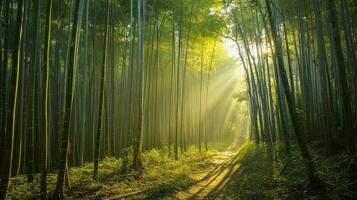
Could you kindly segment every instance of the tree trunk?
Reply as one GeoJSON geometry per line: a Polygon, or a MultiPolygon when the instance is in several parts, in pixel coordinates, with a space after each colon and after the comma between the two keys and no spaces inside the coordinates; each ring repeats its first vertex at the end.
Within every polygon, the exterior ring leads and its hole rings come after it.
{"type": "Polygon", "coordinates": [[[56,189],[54,193],[54,198],[59,199],[63,198],[63,190],[65,174],[66,169],[66,165],[68,161],[68,154],[69,136],[70,126],[71,112],[73,101],[73,90],[72,92],[73,87],[74,73],[76,66],[77,55],[76,55],[80,33],[81,20],[81,16],[83,8],[83,0],[76,0],[75,5],[75,10],[73,22],[72,33],[72,39],[70,47],[70,55],[68,69],[67,80],[67,84],[65,98],[65,110],[63,126],[63,133],[61,143],[60,156],[59,161],[57,182],[56,189]]]}
{"type": "Polygon", "coordinates": [[[144,12],[145,6],[142,0],[137,0],[138,9],[138,42],[137,65],[137,69],[136,74],[137,82],[136,86],[135,103],[138,109],[135,111],[134,134],[135,134],[134,139],[134,152],[133,169],[138,170],[142,168],[142,150],[143,128],[143,80],[144,76],[143,69],[143,63],[144,37],[144,26],[145,28],[144,19],[145,15],[144,12]]]}
{"type": "Polygon", "coordinates": [[[349,91],[347,76],[347,71],[344,58],[341,42],[341,40],[337,17],[335,0],[327,0],[327,12],[331,33],[330,41],[334,50],[335,55],[338,66],[339,73],[339,77],[338,79],[340,87],[341,95],[342,112],[344,117],[342,120],[343,132],[345,136],[347,147],[352,157],[355,155],[354,133],[352,130],[352,126],[353,122],[352,118],[351,101],[351,97],[349,91]]]}
{"type": "Polygon", "coordinates": [[[109,25],[110,7],[110,0],[107,0],[107,9],[106,24],[104,38],[103,60],[103,63],[101,73],[100,94],[99,106],[99,110],[98,115],[99,115],[97,123],[97,130],[95,143],[94,164],[94,168],[93,179],[97,181],[98,173],[98,168],[100,152],[101,137],[103,130],[103,124],[102,120],[103,116],[103,108],[105,93],[105,85],[106,76],[107,60],[108,40],[109,25]]]}
{"type": "Polygon", "coordinates": [[[6,131],[5,131],[3,139],[4,143],[0,153],[1,157],[1,167],[2,171],[0,173],[0,199],[5,199],[9,185],[12,167],[12,166],[14,139],[16,124],[17,103],[19,83],[20,69],[21,48],[23,40],[22,41],[23,32],[24,10],[25,0],[18,0],[17,22],[16,41],[15,63],[13,63],[13,68],[11,72],[11,76],[9,100],[9,110],[7,117],[6,131]]]}
{"type": "Polygon", "coordinates": [[[265,0],[266,4],[268,13],[269,21],[271,26],[271,30],[273,37],[274,46],[274,50],[277,61],[278,68],[280,73],[280,76],[284,90],[285,96],[288,106],[291,119],[294,129],[294,131],[298,144],[300,150],[305,164],[308,171],[309,178],[311,182],[315,182],[317,178],[315,171],[315,167],[313,162],[305,140],[302,134],[301,128],[298,119],[296,108],[293,100],[293,96],[290,90],[287,75],[285,70],[283,57],[282,50],[282,46],[280,37],[277,31],[276,23],[273,15],[272,8],[270,0],[265,0]]]}

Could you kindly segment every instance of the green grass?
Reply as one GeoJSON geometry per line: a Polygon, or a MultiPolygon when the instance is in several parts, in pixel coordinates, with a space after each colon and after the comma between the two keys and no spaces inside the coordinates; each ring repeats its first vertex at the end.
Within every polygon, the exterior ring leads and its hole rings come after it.
{"type": "MultiPolygon", "coordinates": [[[[258,199],[262,200],[267,199],[322,199],[321,191],[313,191],[309,190],[309,183],[301,156],[296,146],[293,146],[290,159],[288,165],[286,159],[283,155],[281,147],[277,146],[273,155],[269,156],[265,145],[258,146],[251,143],[246,146],[246,148],[240,159],[240,166],[238,172],[231,177],[225,189],[225,196],[235,199],[258,199]]],[[[347,177],[347,168],[346,155],[342,154],[341,155],[325,156],[317,153],[317,148],[311,145],[311,149],[315,164],[317,169],[317,173],[327,187],[327,194],[330,199],[352,199],[352,195],[347,186],[352,182],[347,177]]]]}
{"type": "Polygon", "coordinates": [[[225,192],[224,196],[228,198],[239,199],[258,199],[262,200],[267,199],[278,199],[276,187],[277,181],[276,175],[277,169],[281,166],[274,166],[272,162],[268,159],[265,148],[257,146],[251,143],[247,144],[243,150],[239,159],[239,168],[237,172],[230,177],[229,181],[225,187],[224,192],[225,192]]]}
{"type": "MultiPolygon", "coordinates": [[[[122,170],[124,161],[116,158],[107,158],[100,162],[99,167],[99,180],[95,182],[92,178],[93,168],[93,163],[88,163],[81,167],[70,168],[70,180],[72,188],[71,192],[67,193],[66,199],[87,199],[109,197],[119,196],[140,191],[146,191],[140,195],[136,195],[136,198],[146,199],[155,199],[185,188],[191,185],[195,180],[194,175],[203,171],[212,163],[212,158],[216,153],[216,151],[210,151],[200,154],[196,147],[190,147],[177,161],[167,155],[167,153],[164,149],[160,150],[155,149],[148,151],[143,154],[143,163],[144,167],[141,173],[130,171],[124,174],[122,170]]],[[[27,184],[25,176],[19,176],[12,179],[12,185],[8,194],[8,199],[27,199],[38,198],[40,177],[36,174],[34,184],[27,184]]],[[[55,188],[56,174],[48,174],[48,189],[49,197],[55,188]]]]}
{"type": "MultiPolygon", "coordinates": [[[[209,150],[218,151],[225,151],[227,148],[228,147],[232,144],[232,140],[223,140],[225,141],[217,142],[208,142],[207,146],[209,150]]],[[[204,146],[203,147],[204,149],[204,146]]]]}
{"type": "MultiPolygon", "coordinates": [[[[184,190],[192,185],[198,180],[199,174],[210,171],[213,166],[214,157],[218,151],[214,149],[200,154],[196,147],[190,147],[177,161],[168,156],[165,149],[156,149],[145,152],[143,156],[143,162],[144,168],[140,174],[132,171],[122,172],[126,165],[130,165],[131,159],[126,160],[113,158],[107,158],[100,162],[99,169],[99,181],[92,180],[93,166],[90,162],[83,167],[70,168],[70,180],[72,187],[72,191],[67,193],[66,199],[86,199],[116,197],[127,194],[138,192],[133,198],[138,199],[170,199],[178,191],[184,190]]],[[[248,142],[241,152],[236,164],[239,165],[237,172],[231,175],[221,192],[223,197],[230,199],[241,199],[245,200],[256,199],[319,199],[319,195],[308,190],[308,181],[300,153],[293,144],[291,155],[288,162],[282,151],[282,147],[276,146],[273,154],[269,156],[265,145],[258,146],[248,142]]],[[[312,153],[316,166],[318,175],[326,184],[328,191],[328,196],[332,199],[351,199],[351,192],[348,187],[351,181],[347,177],[348,156],[344,154],[325,156],[317,152],[317,147],[310,145],[312,153]]],[[[40,176],[36,175],[34,184],[27,184],[25,176],[19,176],[12,179],[12,184],[8,199],[38,199],[40,176]]],[[[54,189],[56,180],[56,174],[48,174],[48,184],[49,196],[54,189]]],[[[223,143],[210,146],[219,150],[223,148],[223,143]]]]}

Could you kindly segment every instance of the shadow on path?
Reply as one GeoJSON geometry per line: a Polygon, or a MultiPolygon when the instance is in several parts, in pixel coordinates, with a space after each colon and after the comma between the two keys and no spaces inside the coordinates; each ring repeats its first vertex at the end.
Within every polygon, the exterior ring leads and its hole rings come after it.
{"type": "Polygon", "coordinates": [[[240,157],[245,155],[244,146],[236,153],[226,152],[221,153],[215,158],[218,160],[224,160],[219,164],[212,170],[208,174],[203,177],[192,186],[186,190],[177,193],[176,196],[177,199],[216,199],[221,192],[229,181],[232,176],[240,169],[240,157]]]}

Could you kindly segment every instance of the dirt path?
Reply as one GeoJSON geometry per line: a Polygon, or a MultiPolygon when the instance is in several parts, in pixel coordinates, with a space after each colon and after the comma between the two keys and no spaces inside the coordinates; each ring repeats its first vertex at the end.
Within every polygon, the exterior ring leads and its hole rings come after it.
{"type": "Polygon", "coordinates": [[[236,173],[239,169],[239,160],[243,147],[237,152],[235,153],[228,151],[220,153],[214,158],[214,163],[216,163],[215,167],[207,172],[199,175],[198,182],[189,188],[176,194],[175,198],[183,200],[190,199],[224,199],[223,193],[226,185],[234,173],[236,173]]]}

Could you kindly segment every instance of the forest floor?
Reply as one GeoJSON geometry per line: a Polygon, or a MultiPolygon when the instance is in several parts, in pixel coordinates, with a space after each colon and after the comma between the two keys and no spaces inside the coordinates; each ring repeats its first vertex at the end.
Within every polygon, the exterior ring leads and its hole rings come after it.
{"type": "Polygon", "coordinates": [[[315,191],[311,189],[306,173],[300,153],[297,147],[293,145],[289,159],[284,156],[284,150],[280,145],[275,146],[272,154],[268,153],[266,146],[262,145],[258,146],[251,143],[248,143],[235,153],[227,152],[222,152],[214,157],[218,164],[214,169],[205,170],[206,174],[200,178],[201,179],[187,189],[178,192],[170,196],[167,196],[161,199],[206,199],[211,200],[222,199],[226,200],[233,199],[253,200],[256,199],[262,200],[279,199],[307,199],[326,200],[326,198],[333,199],[357,199],[357,191],[350,188],[357,180],[352,180],[348,178],[348,162],[346,153],[338,154],[326,154],[320,144],[312,143],[310,145],[314,160],[317,169],[317,173],[327,188],[327,194],[320,191],[315,191]]]}
{"type": "Polygon", "coordinates": [[[183,191],[178,192],[175,196],[176,199],[183,199],[181,200],[190,199],[211,199],[224,198],[223,194],[226,185],[229,181],[232,176],[239,170],[239,160],[240,156],[243,151],[244,146],[237,152],[239,153],[235,153],[228,151],[222,152],[215,156],[213,160],[215,165],[213,170],[207,170],[202,174],[198,175],[199,179],[196,183],[187,189],[183,191]]]}
{"type": "MultiPolygon", "coordinates": [[[[217,150],[212,150],[200,154],[196,148],[192,147],[177,160],[167,156],[167,150],[151,150],[144,153],[143,160],[144,168],[140,173],[128,172],[124,174],[121,170],[126,162],[121,159],[107,158],[100,163],[99,170],[100,179],[96,181],[92,180],[93,164],[89,163],[82,167],[71,168],[70,173],[71,190],[66,192],[66,199],[163,199],[167,200],[172,199],[257,199],[261,200],[270,199],[320,199],[318,193],[310,191],[305,169],[298,149],[294,145],[289,160],[284,158],[283,147],[276,145],[272,154],[268,154],[266,146],[258,146],[248,142],[239,149],[228,148],[224,145],[218,145],[217,150]]],[[[318,151],[318,144],[311,144],[313,156],[317,167],[317,173],[326,185],[331,199],[355,199],[356,194],[348,189],[352,182],[347,177],[346,157],[342,154],[331,156],[327,156],[318,151]]],[[[33,184],[27,184],[25,175],[13,178],[9,195],[9,199],[38,199],[39,183],[39,176],[37,175],[33,184]]],[[[48,184],[49,196],[54,188],[57,174],[48,174],[48,184]]]]}
{"type": "MultiPolygon", "coordinates": [[[[93,167],[93,163],[87,163],[81,167],[74,167],[70,168],[69,174],[71,186],[70,190],[66,190],[65,199],[155,199],[170,196],[178,191],[184,190],[195,183],[208,169],[212,169],[220,164],[221,156],[227,156],[221,151],[227,147],[227,143],[221,143],[217,144],[209,144],[210,151],[199,153],[197,148],[191,147],[185,152],[179,156],[179,160],[174,160],[172,155],[169,157],[166,149],[156,149],[145,152],[143,156],[143,169],[139,174],[128,169],[131,164],[132,152],[129,151],[128,158],[121,159],[115,158],[106,158],[99,163],[99,180],[95,181],[92,179],[93,167]]],[[[8,195],[8,199],[39,199],[40,176],[37,173],[34,177],[34,182],[30,184],[27,181],[26,176],[22,175],[12,178],[8,195]]],[[[49,173],[47,178],[48,186],[48,197],[50,198],[54,190],[56,181],[56,173],[49,173]]]]}

